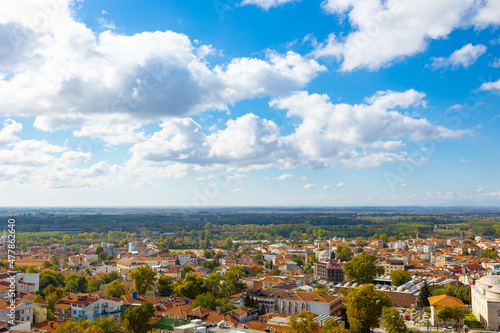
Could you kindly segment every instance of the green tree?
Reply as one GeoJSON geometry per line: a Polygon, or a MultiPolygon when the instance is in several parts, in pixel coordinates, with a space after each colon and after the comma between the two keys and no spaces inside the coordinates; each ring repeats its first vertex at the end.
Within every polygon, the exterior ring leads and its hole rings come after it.
{"type": "Polygon", "coordinates": [[[147,266],[139,266],[129,274],[130,277],[133,281],[133,288],[137,291],[139,295],[145,295],[147,291],[154,289],[156,273],[151,267],[147,266]]]}
{"type": "Polygon", "coordinates": [[[341,245],[338,245],[336,249],[336,253],[335,255],[337,259],[343,262],[346,262],[351,260],[353,256],[352,250],[349,247],[341,245]]]}
{"type": "Polygon", "coordinates": [[[181,270],[181,279],[184,279],[187,273],[194,272],[194,270],[191,266],[185,265],[181,270]]]}
{"type": "Polygon", "coordinates": [[[65,283],[66,289],[67,291],[78,292],[82,293],[86,292],[86,280],[84,276],[78,275],[74,273],[70,273],[72,274],[67,275],[65,279],[65,283]]]}
{"type": "Polygon", "coordinates": [[[369,333],[371,329],[378,327],[383,307],[392,307],[392,302],[388,296],[384,293],[375,291],[375,287],[371,284],[367,284],[356,288],[349,288],[346,298],[346,310],[349,323],[352,332],[357,333],[369,333]]]}
{"type": "Polygon", "coordinates": [[[94,253],[98,255],[102,253],[104,250],[105,249],[101,246],[97,246],[95,249],[94,253]]]}
{"type": "Polygon", "coordinates": [[[159,277],[157,285],[157,295],[165,297],[165,296],[169,296],[173,293],[174,285],[174,284],[170,276],[163,275],[159,277]]]}
{"type": "Polygon", "coordinates": [[[120,333],[125,331],[120,322],[111,318],[107,318],[103,317],[99,320],[95,320],[92,324],[100,328],[103,332],[104,333],[120,333]]]}
{"type": "Polygon", "coordinates": [[[382,321],[385,327],[385,333],[406,333],[408,330],[405,323],[404,318],[400,314],[400,312],[393,307],[385,307],[382,311],[382,321]]]}
{"type": "Polygon", "coordinates": [[[125,285],[117,280],[113,280],[111,283],[106,286],[106,289],[104,295],[110,297],[120,298],[122,296],[126,294],[126,292],[125,285]]]}
{"type": "Polygon", "coordinates": [[[428,298],[431,296],[428,285],[426,280],[424,280],[424,284],[422,286],[420,290],[418,302],[417,304],[420,308],[429,307],[430,305],[428,298]]]}
{"type": "Polygon", "coordinates": [[[100,283],[101,284],[99,280],[92,278],[91,278],[87,280],[87,290],[86,288],[87,293],[90,293],[98,291],[100,287],[100,283]]]}
{"type": "Polygon", "coordinates": [[[390,276],[392,285],[399,287],[400,286],[412,280],[411,274],[407,271],[399,269],[390,273],[390,276]]]}
{"type": "Polygon", "coordinates": [[[221,299],[216,298],[211,292],[207,292],[196,296],[195,301],[193,305],[193,307],[197,307],[199,306],[203,307],[208,308],[214,311],[216,310],[216,308],[221,306],[221,299]]]}
{"type": "Polygon", "coordinates": [[[105,283],[103,284],[108,284],[115,280],[119,279],[119,273],[116,271],[112,271],[108,273],[107,273],[102,276],[102,281],[105,283]]]}
{"type": "Polygon", "coordinates": [[[185,277],[182,281],[178,281],[175,286],[174,291],[174,295],[175,295],[192,299],[195,299],[197,295],[201,294],[207,291],[205,286],[203,277],[197,275],[192,273],[187,273],[185,277]]]}
{"type": "Polygon", "coordinates": [[[364,252],[353,258],[348,262],[343,265],[344,271],[349,281],[355,280],[360,283],[372,283],[375,277],[382,275],[384,272],[384,268],[379,266],[375,266],[375,256],[364,252]]]}
{"type": "Polygon", "coordinates": [[[458,329],[458,325],[461,319],[464,318],[465,314],[465,309],[464,307],[456,306],[450,306],[444,305],[446,306],[440,306],[436,309],[436,313],[435,316],[439,319],[443,320],[444,321],[446,327],[446,321],[451,319],[455,320],[455,325],[456,329],[458,329]]]}
{"type": "Polygon", "coordinates": [[[494,249],[487,249],[482,253],[481,257],[486,258],[497,258],[498,256],[497,251],[494,249]]]}
{"type": "Polygon", "coordinates": [[[205,244],[204,244],[206,249],[209,249],[211,247],[210,244],[210,234],[207,230],[207,232],[205,232],[205,244]]]}
{"type": "Polygon", "coordinates": [[[150,331],[151,327],[149,324],[150,318],[154,316],[155,312],[153,304],[147,302],[143,302],[140,306],[136,306],[128,308],[123,314],[123,321],[127,329],[131,330],[135,333],[146,333],[150,331]]]}
{"type": "Polygon", "coordinates": [[[231,249],[233,246],[233,239],[231,237],[227,237],[224,242],[223,245],[223,247],[227,249],[231,249]]]}

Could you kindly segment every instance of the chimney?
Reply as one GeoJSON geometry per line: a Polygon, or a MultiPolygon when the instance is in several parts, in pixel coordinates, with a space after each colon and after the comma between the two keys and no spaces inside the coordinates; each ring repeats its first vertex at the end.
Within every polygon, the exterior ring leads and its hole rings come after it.
{"type": "Polygon", "coordinates": [[[219,314],[221,314],[221,310],[220,307],[216,307],[216,310],[217,314],[221,315],[219,314]]]}

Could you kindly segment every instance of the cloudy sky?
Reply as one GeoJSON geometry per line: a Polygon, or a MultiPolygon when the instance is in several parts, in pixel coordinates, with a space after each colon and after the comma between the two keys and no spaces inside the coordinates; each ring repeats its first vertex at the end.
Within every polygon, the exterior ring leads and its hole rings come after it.
{"type": "Polygon", "coordinates": [[[0,3],[0,206],[216,206],[227,205],[346,206],[369,205],[500,205],[500,151],[500,2],[495,0],[229,0],[118,1],[104,0],[19,0],[0,3]]]}

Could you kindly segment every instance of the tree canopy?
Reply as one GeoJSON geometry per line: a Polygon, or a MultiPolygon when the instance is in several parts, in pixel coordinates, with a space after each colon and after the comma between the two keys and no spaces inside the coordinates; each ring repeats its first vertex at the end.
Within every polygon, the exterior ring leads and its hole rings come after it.
{"type": "Polygon", "coordinates": [[[383,274],[385,268],[375,265],[375,255],[369,254],[362,252],[357,256],[352,258],[350,262],[348,262],[343,265],[345,273],[349,281],[355,280],[360,283],[373,283],[375,277],[383,274]]]}
{"type": "Polygon", "coordinates": [[[156,272],[152,268],[148,266],[140,266],[128,274],[133,281],[133,288],[137,291],[139,295],[145,295],[147,291],[154,289],[155,283],[156,272]]]}
{"type": "Polygon", "coordinates": [[[392,285],[399,287],[400,286],[412,280],[412,276],[409,272],[404,270],[398,269],[390,273],[390,276],[392,285]]]}
{"type": "Polygon", "coordinates": [[[375,291],[375,287],[371,284],[367,284],[360,287],[354,288],[349,288],[346,298],[347,315],[350,326],[352,332],[357,333],[369,333],[371,329],[378,327],[383,308],[392,306],[392,302],[388,296],[384,293],[375,291]]]}

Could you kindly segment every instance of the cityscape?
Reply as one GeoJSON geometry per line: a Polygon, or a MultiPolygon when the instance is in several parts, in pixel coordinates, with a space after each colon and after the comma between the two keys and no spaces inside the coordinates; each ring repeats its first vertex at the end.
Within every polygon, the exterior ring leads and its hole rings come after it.
{"type": "Polygon", "coordinates": [[[69,333],[436,333],[440,332],[473,333],[500,332],[500,125],[500,0],[54,0],[0,1],[0,226],[0,332],[69,333]]]}

